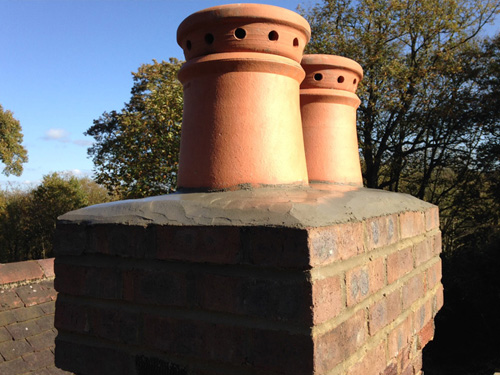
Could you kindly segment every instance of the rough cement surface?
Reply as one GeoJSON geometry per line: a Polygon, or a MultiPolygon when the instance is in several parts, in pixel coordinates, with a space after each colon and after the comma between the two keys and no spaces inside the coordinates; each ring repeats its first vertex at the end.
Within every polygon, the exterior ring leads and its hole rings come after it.
{"type": "Polygon", "coordinates": [[[408,211],[424,211],[433,206],[409,195],[364,188],[356,188],[348,186],[319,184],[312,187],[266,187],[248,190],[201,193],[179,193],[134,200],[127,200],[96,205],[73,211],[59,217],[60,221],[64,223],[148,225],[149,224],[161,225],[242,226],[272,226],[300,228],[328,226],[335,224],[408,211]]]}

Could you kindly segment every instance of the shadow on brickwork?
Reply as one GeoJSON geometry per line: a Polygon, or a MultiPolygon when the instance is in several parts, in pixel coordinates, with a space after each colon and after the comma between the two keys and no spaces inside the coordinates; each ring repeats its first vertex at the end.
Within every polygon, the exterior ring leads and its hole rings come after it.
{"type": "Polygon", "coordinates": [[[489,235],[486,246],[472,245],[457,250],[450,254],[443,254],[443,280],[445,304],[434,320],[436,329],[434,340],[428,344],[423,353],[423,365],[425,375],[491,375],[495,372],[500,372],[500,232],[489,235]]]}

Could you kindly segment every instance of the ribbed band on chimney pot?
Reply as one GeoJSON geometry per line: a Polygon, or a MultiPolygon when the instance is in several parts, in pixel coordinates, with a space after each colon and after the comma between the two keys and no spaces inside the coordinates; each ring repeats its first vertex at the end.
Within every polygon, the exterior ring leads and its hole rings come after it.
{"type": "Polygon", "coordinates": [[[273,6],[253,4],[235,4],[210,8],[193,14],[184,20],[178,28],[177,41],[183,49],[187,61],[178,74],[184,88],[184,110],[181,141],[178,182],[178,189],[216,190],[237,188],[246,185],[254,186],[292,184],[307,184],[308,180],[300,113],[299,86],[305,75],[300,63],[304,48],[310,37],[310,26],[304,18],[289,10],[273,6]]]}
{"type": "Polygon", "coordinates": [[[356,128],[356,110],[361,102],[355,93],[363,74],[361,66],[353,60],[344,57],[331,55],[304,55],[301,64],[307,74],[300,87],[300,94],[301,110],[308,174],[310,183],[319,182],[362,186],[362,180],[356,128]]]}

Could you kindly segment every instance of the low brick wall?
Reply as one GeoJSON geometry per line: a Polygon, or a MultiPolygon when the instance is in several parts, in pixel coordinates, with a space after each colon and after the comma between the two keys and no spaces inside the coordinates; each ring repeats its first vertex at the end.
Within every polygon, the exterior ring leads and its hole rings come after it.
{"type": "Polygon", "coordinates": [[[331,191],[308,189],[285,191],[264,190],[181,195],[115,203],[77,211],[61,218],[58,227],[56,270],[56,288],[59,292],[56,314],[57,339],[56,362],[61,368],[81,374],[138,374],[167,373],[172,375],[259,374],[364,374],[421,374],[422,349],[433,336],[435,315],[443,303],[440,254],[441,245],[437,208],[408,196],[366,189],[331,191]]]}
{"type": "Polygon", "coordinates": [[[0,374],[5,375],[37,374],[42,375],[70,374],[58,369],[54,366],[54,342],[57,332],[54,327],[54,317],[56,294],[54,287],[54,281],[53,259],[38,260],[4,264],[0,264],[0,374]]]}

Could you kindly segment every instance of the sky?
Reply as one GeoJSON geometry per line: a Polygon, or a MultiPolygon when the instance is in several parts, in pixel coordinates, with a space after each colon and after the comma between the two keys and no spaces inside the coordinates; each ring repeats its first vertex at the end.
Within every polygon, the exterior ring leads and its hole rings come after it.
{"type": "MultiPolygon", "coordinates": [[[[20,177],[0,175],[0,188],[33,186],[39,183],[44,175],[54,172],[68,172],[80,176],[92,176],[93,163],[87,155],[87,148],[92,144],[92,137],[86,137],[82,134],[106,111],[121,110],[130,98],[130,90],[133,84],[131,72],[136,71],[139,66],[152,60],[167,61],[169,57],[183,58],[182,51],[176,42],[176,30],[181,21],[194,12],[213,6],[237,2],[232,0],[20,0],[0,0],[0,103],[5,110],[10,110],[21,124],[24,136],[23,146],[27,149],[29,158],[20,177]]],[[[299,3],[308,7],[317,2],[312,0],[265,0],[264,3],[295,10],[299,3]]],[[[492,26],[489,30],[498,31],[498,27],[492,26]]]]}
{"type": "MultiPolygon", "coordinates": [[[[0,187],[6,188],[38,185],[44,175],[54,172],[69,172],[79,176],[92,175],[93,163],[87,155],[87,148],[91,145],[93,138],[82,135],[105,111],[121,110],[129,99],[133,82],[131,73],[144,63],[150,63],[153,59],[167,61],[171,57],[183,58],[182,49],[176,44],[176,31],[179,24],[192,13],[212,6],[238,2],[221,0],[49,0],[0,0],[0,103],[5,110],[10,110],[21,124],[24,136],[23,145],[27,149],[29,158],[20,177],[0,175],[0,187]]],[[[265,3],[295,10],[299,3],[304,4],[308,1],[290,0],[266,0],[265,3]]]]}

